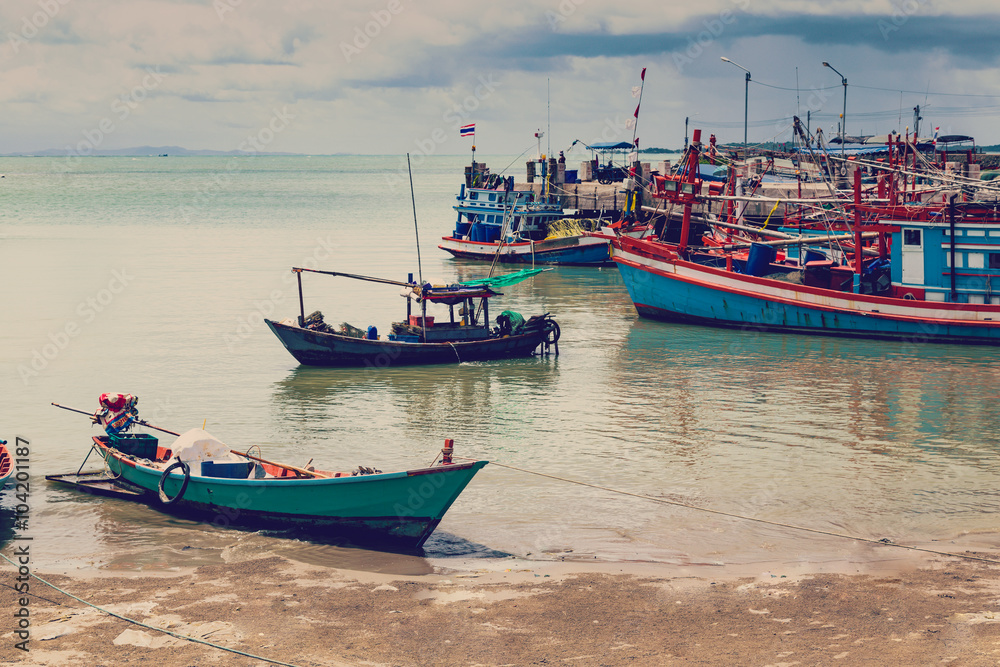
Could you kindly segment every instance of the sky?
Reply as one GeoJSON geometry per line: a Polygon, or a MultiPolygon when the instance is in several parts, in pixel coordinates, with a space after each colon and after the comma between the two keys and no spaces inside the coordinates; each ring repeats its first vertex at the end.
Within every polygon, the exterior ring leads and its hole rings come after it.
{"type": "Polygon", "coordinates": [[[844,97],[841,75],[847,78],[847,134],[884,134],[914,126],[914,106],[921,106],[921,134],[971,134],[982,144],[1000,144],[1000,13],[994,0],[823,0],[703,0],[683,4],[661,0],[509,0],[489,3],[452,0],[4,0],[0,7],[0,154],[58,148],[80,155],[142,145],[259,152],[457,155],[475,146],[485,154],[516,154],[536,147],[540,130],[542,152],[567,150],[574,141],[631,141],[635,131],[641,147],[678,147],[684,144],[685,121],[724,142],[743,142],[746,86],[749,143],[790,140],[794,114],[831,137],[837,134],[844,97]],[[639,100],[632,94],[646,68],[637,128],[627,126],[639,100]],[[460,138],[458,128],[475,122],[476,139],[460,138]],[[726,57],[752,72],[749,87],[742,69],[720,58],[726,57]]]}

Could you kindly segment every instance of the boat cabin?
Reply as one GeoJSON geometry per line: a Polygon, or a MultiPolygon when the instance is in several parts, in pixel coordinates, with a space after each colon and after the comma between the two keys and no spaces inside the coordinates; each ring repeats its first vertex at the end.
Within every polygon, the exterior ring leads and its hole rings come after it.
{"type": "Polygon", "coordinates": [[[982,304],[1000,304],[1000,224],[987,222],[951,224],[946,220],[936,221],[908,221],[895,223],[900,229],[892,235],[891,275],[895,296],[920,300],[957,303],[982,304]]]}
{"type": "Polygon", "coordinates": [[[450,286],[435,287],[428,285],[421,287],[415,284],[403,290],[402,294],[407,300],[407,320],[393,323],[392,330],[388,337],[390,341],[405,342],[450,342],[484,340],[490,337],[489,298],[502,295],[488,287],[450,286]],[[426,315],[426,303],[440,304],[449,306],[449,322],[437,322],[434,317],[426,315]],[[412,314],[412,301],[421,302],[421,315],[412,314]],[[458,319],[456,319],[456,305],[458,308],[458,319]],[[478,310],[475,302],[479,299],[478,310]]]}
{"type": "Polygon", "coordinates": [[[458,214],[453,238],[484,243],[495,243],[505,236],[508,242],[521,238],[539,240],[545,238],[548,225],[564,216],[560,204],[537,201],[533,191],[475,188],[462,185],[455,208],[458,214]]]}

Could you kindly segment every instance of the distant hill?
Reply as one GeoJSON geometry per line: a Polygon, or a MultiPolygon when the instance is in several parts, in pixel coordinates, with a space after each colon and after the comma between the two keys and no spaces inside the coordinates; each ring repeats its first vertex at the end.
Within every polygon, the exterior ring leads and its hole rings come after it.
{"type": "MultiPolygon", "coordinates": [[[[128,156],[137,157],[160,156],[290,156],[301,155],[296,153],[268,152],[249,152],[236,150],[230,151],[202,150],[192,150],[177,146],[141,146],[137,147],[114,149],[98,149],[88,155],[92,157],[111,156],[128,156]]],[[[36,151],[20,152],[3,154],[4,157],[31,156],[44,157],[57,157],[77,155],[75,151],[64,149],[47,149],[36,151]]]]}

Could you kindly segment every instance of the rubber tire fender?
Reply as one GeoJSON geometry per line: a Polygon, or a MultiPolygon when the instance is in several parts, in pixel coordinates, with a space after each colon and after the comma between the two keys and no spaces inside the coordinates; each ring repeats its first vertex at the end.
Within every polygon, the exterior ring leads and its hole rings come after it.
{"type": "Polygon", "coordinates": [[[189,483],[190,475],[190,468],[184,461],[178,460],[166,468],[160,478],[158,485],[158,493],[159,499],[163,505],[171,505],[179,501],[183,496],[189,483]],[[171,471],[180,466],[184,476],[180,489],[176,495],[172,498],[168,497],[164,489],[164,483],[171,471]]]}
{"type": "Polygon", "coordinates": [[[557,343],[561,335],[561,331],[559,326],[555,320],[548,319],[545,323],[545,331],[546,333],[544,341],[550,345],[557,343]]]}

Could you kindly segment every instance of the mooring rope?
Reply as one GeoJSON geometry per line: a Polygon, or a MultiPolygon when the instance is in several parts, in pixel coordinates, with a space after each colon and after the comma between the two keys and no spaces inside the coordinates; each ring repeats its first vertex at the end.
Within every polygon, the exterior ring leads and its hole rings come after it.
{"type": "MultiPolygon", "coordinates": [[[[141,627],[164,633],[183,640],[203,644],[210,647],[233,653],[283,667],[300,667],[293,664],[262,657],[235,649],[212,643],[202,639],[181,634],[166,629],[153,626],[121,615],[82,599],[43,579],[34,573],[30,573],[30,576],[53,589],[81,603],[89,606],[103,613],[141,627]]],[[[0,553],[1,558],[18,568],[18,564],[0,553]]]]}
{"type": "MultiPolygon", "coordinates": [[[[489,464],[525,473],[623,495],[629,496],[703,512],[795,530],[873,544],[878,546],[889,547],[963,559],[972,560],[995,564],[1000,564],[1000,560],[965,554],[960,554],[894,543],[885,538],[879,540],[770,520],[702,507],[681,502],[608,487],[508,465],[491,460],[489,464]]],[[[466,460],[477,460],[454,456],[466,460]]]]}

